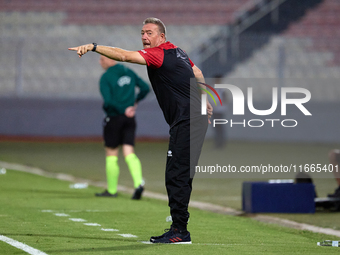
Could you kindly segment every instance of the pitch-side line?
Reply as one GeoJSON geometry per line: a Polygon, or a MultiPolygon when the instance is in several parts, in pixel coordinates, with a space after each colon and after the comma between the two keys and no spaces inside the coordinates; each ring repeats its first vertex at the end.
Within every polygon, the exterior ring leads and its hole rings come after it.
{"type": "Polygon", "coordinates": [[[15,240],[5,236],[1,235],[0,236],[0,241],[6,242],[8,244],[14,247],[24,251],[28,253],[28,254],[35,255],[47,255],[47,254],[41,251],[27,245],[15,240]]]}

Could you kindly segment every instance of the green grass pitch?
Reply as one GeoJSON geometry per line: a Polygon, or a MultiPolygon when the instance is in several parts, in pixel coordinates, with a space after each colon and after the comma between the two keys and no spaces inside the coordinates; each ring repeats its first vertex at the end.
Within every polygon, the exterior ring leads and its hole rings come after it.
{"type": "MultiPolygon", "coordinates": [[[[95,198],[94,193],[103,190],[95,187],[82,190],[69,189],[69,183],[9,170],[6,175],[0,175],[0,234],[14,239],[50,254],[171,254],[175,252],[182,254],[276,254],[324,254],[337,252],[335,247],[317,247],[316,242],[326,239],[338,238],[280,227],[257,222],[247,218],[213,214],[195,209],[190,209],[191,215],[189,226],[192,236],[193,245],[186,247],[151,245],[144,244],[140,241],[147,241],[151,235],[161,234],[164,229],[170,226],[164,219],[169,215],[169,209],[166,202],[149,199],[144,197],[142,201],[130,201],[131,194],[121,194],[116,200],[110,200],[95,198]],[[69,218],[82,218],[88,223],[96,223],[102,226],[87,226],[80,222],[72,222],[69,218]],[[71,215],[67,218],[54,215],[56,212],[71,215]],[[119,232],[102,231],[101,228],[118,229],[119,232]],[[137,236],[128,238],[117,234],[131,234],[137,236]],[[53,210],[50,212],[42,212],[42,210],[53,210]]],[[[0,161],[4,161],[38,167],[48,172],[63,173],[96,181],[105,181],[104,158],[103,144],[99,142],[51,142],[27,142],[1,141],[0,146],[0,161]]],[[[330,149],[340,147],[335,144],[299,144],[277,143],[229,142],[225,151],[215,151],[209,140],[202,153],[210,159],[224,157],[233,165],[266,163],[279,164],[328,163],[327,155],[330,149]]],[[[192,200],[208,202],[241,210],[241,186],[244,179],[217,178],[207,179],[195,178],[193,186],[192,200]]],[[[143,174],[146,181],[146,190],[165,194],[164,179],[164,172],[167,147],[167,142],[152,143],[148,142],[137,142],[136,151],[143,165],[143,174]]],[[[340,230],[339,213],[320,211],[314,214],[269,214],[274,216],[323,227],[340,230]]],[[[318,196],[325,196],[336,188],[335,179],[314,179],[318,196]]],[[[121,170],[119,184],[133,188],[132,180],[123,158],[119,162],[121,170]]],[[[0,254],[27,254],[1,241],[0,240],[0,254]]]]}
{"type": "MultiPolygon", "coordinates": [[[[78,143],[60,142],[21,142],[0,142],[0,160],[8,162],[18,163],[30,166],[35,166],[50,172],[63,173],[97,181],[105,181],[105,161],[103,145],[101,142],[82,142],[78,143]]],[[[308,144],[241,142],[229,142],[225,150],[214,150],[213,145],[208,141],[204,147],[201,159],[208,158],[217,162],[222,158],[234,165],[257,165],[268,162],[274,165],[316,163],[329,164],[327,154],[331,149],[340,147],[336,144],[308,144]]],[[[192,200],[208,202],[241,210],[241,192],[242,182],[249,179],[212,178],[208,179],[194,178],[192,200]]],[[[136,152],[142,163],[143,173],[146,183],[146,190],[166,194],[164,183],[164,173],[167,148],[167,141],[154,143],[146,142],[136,142],[136,152]]],[[[315,214],[272,214],[270,215],[305,223],[340,230],[339,213],[319,212],[315,214]]],[[[333,178],[327,179],[314,179],[318,196],[323,197],[333,192],[337,185],[333,178]]],[[[120,168],[119,184],[133,188],[132,179],[124,160],[121,156],[119,160],[120,168]]]]}
{"type": "MultiPolygon", "coordinates": [[[[333,238],[325,235],[296,230],[258,222],[248,218],[216,214],[196,209],[190,209],[191,215],[189,226],[192,238],[193,245],[151,244],[144,244],[143,241],[147,241],[151,235],[161,234],[163,230],[169,226],[165,219],[169,212],[166,202],[145,198],[140,201],[134,201],[130,199],[130,194],[120,194],[118,198],[95,198],[94,193],[100,190],[94,186],[86,189],[69,189],[69,182],[62,181],[26,173],[8,170],[6,174],[0,176],[0,235],[6,236],[46,253],[62,255],[71,254],[151,254],[334,254],[337,248],[316,246],[316,242],[326,239],[333,238]],[[87,226],[83,223],[92,223],[87,226]]],[[[18,249],[0,241],[0,248],[1,254],[27,254],[18,249]]]]}

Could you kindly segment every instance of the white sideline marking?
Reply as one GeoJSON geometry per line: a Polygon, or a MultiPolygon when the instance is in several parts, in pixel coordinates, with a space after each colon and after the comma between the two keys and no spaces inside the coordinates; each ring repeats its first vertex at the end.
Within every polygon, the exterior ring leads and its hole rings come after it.
{"type": "Polygon", "coordinates": [[[62,217],[69,217],[70,215],[63,213],[56,213],[53,215],[57,216],[62,217]]]}
{"type": "Polygon", "coordinates": [[[35,255],[47,255],[47,254],[41,251],[31,247],[27,245],[15,240],[2,235],[0,235],[0,240],[7,243],[8,244],[14,247],[24,251],[28,253],[28,254],[35,255]]]}
{"type": "Polygon", "coordinates": [[[120,231],[117,229],[107,229],[101,228],[102,231],[120,231]]]}
{"type": "Polygon", "coordinates": [[[53,212],[53,210],[41,210],[41,212],[53,212]]]}
{"type": "Polygon", "coordinates": [[[69,218],[69,220],[76,222],[86,222],[86,220],[79,218],[69,218]]]}
{"type": "Polygon", "coordinates": [[[91,226],[102,226],[100,224],[96,223],[84,223],[84,225],[91,226]]]}
{"type": "Polygon", "coordinates": [[[130,234],[117,234],[123,237],[131,238],[132,237],[137,237],[137,236],[130,234]]]}

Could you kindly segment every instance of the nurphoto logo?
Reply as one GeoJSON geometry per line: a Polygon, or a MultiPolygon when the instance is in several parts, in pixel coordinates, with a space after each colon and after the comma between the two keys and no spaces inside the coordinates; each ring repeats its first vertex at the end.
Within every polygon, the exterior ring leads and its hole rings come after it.
{"type": "MultiPolygon", "coordinates": [[[[280,97],[281,116],[287,116],[287,105],[294,105],[306,116],[310,116],[312,115],[303,104],[307,103],[311,98],[311,94],[308,89],[296,87],[285,87],[280,89],[281,99],[280,97]],[[290,98],[286,97],[291,93],[298,93],[304,96],[301,98],[290,98]]],[[[295,127],[299,123],[294,119],[268,119],[263,120],[261,119],[253,119],[247,120],[245,119],[241,122],[236,122],[231,119],[230,120],[224,119],[213,119],[213,128],[217,125],[224,125],[229,123],[231,128],[236,125],[254,127],[261,127],[265,125],[265,123],[271,123],[271,127],[274,127],[276,122],[280,122],[282,127],[295,127]]],[[[215,89],[225,89],[231,92],[233,104],[233,115],[245,115],[245,98],[244,94],[240,88],[234,85],[228,84],[215,84],[215,89]]],[[[253,89],[249,86],[247,89],[247,105],[250,112],[255,115],[260,116],[267,116],[273,114],[276,110],[278,106],[278,87],[272,87],[272,104],[269,109],[261,110],[255,108],[253,102],[253,89]]],[[[210,93],[207,89],[199,88],[207,93],[207,94],[201,94],[201,115],[207,115],[207,95],[211,97],[216,105],[216,101],[211,92],[210,93]]],[[[222,106],[222,102],[220,96],[212,86],[204,83],[198,83],[205,86],[215,93],[219,100],[222,106]]]]}
{"type": "MultiPolygon", "coordinates": [[[[200,89],[206,92],[208,94],[201,94],[201,114],[203,115],[207,115],[207,106],[206,108],[207,102],[207,95],[209,95],[212,99],[214,101],[215,105],[217,105],[216,101],[213,95],[208,90],[201,87],[197,87],[200,89]]],[[[212,91],[213,91],[219,100],[219,101],[222,107],[222,101],[219,95],[215,89],[211,86],[205,83],[199,82],[197,83],[199,84],[207,87],[212,91]]]]}

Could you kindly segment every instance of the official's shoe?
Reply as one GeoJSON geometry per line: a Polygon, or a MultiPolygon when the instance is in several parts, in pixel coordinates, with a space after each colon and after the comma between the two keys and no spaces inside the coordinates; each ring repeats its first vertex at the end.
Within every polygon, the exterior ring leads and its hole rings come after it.
{"type": "Polygon", "coordinates": [[[141,199],[142,194],[144,190],[144,186],[143,185],[139,185],[138,188],[136,188],[132,197],[132,199],[137,200],[141,199]]]}
{"type": "Polygon", "coordinates": [[[117,197],[117,193],[113,194],[109,193],[108,190],[103,191],[105,192],[100,193],[96,193],[95,196],[102,197],[117,197]]]}
{"type": "Polygon", "coordinates": [[[169,229],[165,229],[165,231],[164,229],[165,233],[159,236],[154,236],[150,237],[150,242],[152,242],[157,239],[163,238],[168,236],[171,235],[172,231],[171,233],[171,228],[169,229]]]}
{"type": "Polygon", "coordinates": [[[333,198],[340,198],[340,185],[335,191],[333,194],[328,194],[328,197],[333,198]]]}
{"type": "Polygon", "coordinates": [[[167,232],[160,236],[154,236],[150,238],[150,242],[153,243],[168,243],[185,244],[189,244],[193,243],[191,241],[190,232],[186,231],[182,231],[184,232],[172,228],[167,232]]]}

